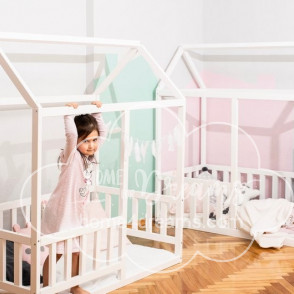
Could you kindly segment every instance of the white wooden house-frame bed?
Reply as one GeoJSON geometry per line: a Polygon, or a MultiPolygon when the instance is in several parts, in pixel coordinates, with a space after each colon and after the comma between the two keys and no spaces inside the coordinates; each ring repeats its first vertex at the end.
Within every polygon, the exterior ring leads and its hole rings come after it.
{"type": "MultiPolygon", "coordinates": [[[[190,211],[184,214],[184,227],[216,233],[248,238],[253,238],[248,234],[239,230],[236,225],[236,220],[237,208],[235,204],[238,191],[233,183],[247,182],[250,188],[256,188],[260,190],[260,194],[258,199],[273,198],[274,199],[285,198],[293,203],[293,194],[294,172],[288,172],[269,170],[254,168],[244,168],[239,166],[238,161],[238,138],[239,126],[238,122],[239,116],[239,101],[244,99],[263,100],[294,101],[294,90],[248,89],[227,89],[207,88],[203,79],[193,60],[193,54],[198,56],[207,49],[212,50],[229,49],[230,51],[240,49],[267,49],[294,48],[294,42],[286,42],[284,43],[242,43],[212,44],[200,44],[179,46],[166,69],[166,73],[171,76],[179,62],[183,61],[198,88],[192,89],[181,89],[182,93],[187,99],[200,98],[199,131],[200,129],[200,165],[185,167],[185,177],[184,181],[185,185],[195,184],[194,189],[199,189],[194,196],[190,195],[189,200],[190,211]],[[206,149],[207,140],[206,136],[207,132],[206,126],[207,120],[207,99],[212,98],[223,99],[229,99],[231,104],[230,113],[231,117],[230,128],[231,166],[226,166],[208,164],[206,149]],[[197,179],[203,167],[207,167],[214,178],[223,181],[223,186],[227,193],[232,196],[228,215],[223,214],[223,193],[220,192],[217,196],[215,208],[215,220],[210,219],[210,215],[209,206],[210,200],[207,194],[202,194],[203,200],[201,204],[197,203],[196,196],[204,192],[202,190],[205,181],[197,179]],[[199,205],[203,206],[201,207],[202,213],[196,212],[199,205]]],[[[157,180],[157,187],[158,191],[162,190],[169,191],[170,182],[174,181],[174,173],[170,171],[158,175],[157,180]]],[[[157,91],[157,100],[163,100],[167,98],[171,95],[170,91],[159,84],[157,91]]],[[[165,210],[159,204],[156,208],[156,219],[160,222],[162,214],[166,214],[165,210]]],[[[157,139],[161,136],[161,125],[157,123],[157,139]]],[[[174,216],[169,213],[169,223],[174,224],[174,216]]],[[[288,241],[287,245],[294,246],[294,241],[288,241]]],[[[161,110],[157,110],[159,119],[161,116],[161,110]]],[[[157,169],[161,170],[161,164],[159,161],[157,169]]]]}
{"type": "Polygon", "coordinates": [[[164,196],[154,193],[149,193],[129,190],[128,183],[128,149],[130,112],[143,109],[176,108],[181,123],[185,120],[185,100],[183,96],[146,50],[139,42],[78,37],[0,33],[0,42],[22,42],[35,43],[129,48],[128,52],[119,62],[117,66],[107,77],[95,91],[94,95],[86,95],[67,97],[36,97],[29,88],[14,67],[5,53],[0,48],[0,64],[25,101],[18,99],[0,99],[0,110],[29,108],[32,114],[32,161],[31,198],[21,199],[0,204],[0,258],[1,262],[0,271],[0,289],[6,292],[15,293],[54,293],[64,291],[77,284],[92,283],[88,288],[92,293],[104,293],[120,287],[148,275],[180,262],[182,251],[182,222],[177,223],[174,235],[168,235],[166,224],[162,223],[159,233],[152,231],[152,207],[154,202],[175,203],[177,207],[176,216],[182,220],[184,159],[184,129],[182,133],[182,148],[178,148],[177,163],[177,171],[178,183],[177,194],[164,196]],[[95,106],[81,105],[77,110],[57,105],[66,101],[94,101],[111,84],[113,80],[120,72],[137,54],[143,56],[159,80],[165,83],[173,93],[173,100],[104,104],[100,112],[118,112],[122,113],[121,134],[121,156],[120,168],[123,172],[120,181],[120,188],[114,188],[103,186],[92,186],[90,191],[106,194],[106,210],[111,211],[111,196],[115,196],[119,203],[119,211],[118,216],[101,220],[94,226],[87,225],[64,232],[41,236],[40,232],[41,214],[41,201],[50,195],[41,195],[41,174],[37,172],[42,169],[42,120],[46,117],[73,114],[92,113],[98,111],[95,106]],[[32,260],[40,261],[40,246],[48,246],[50,262],[49,271],[49,287],[42,287],[39,278],[42,270],[38,262],[31,262],[31,286],[22,286],[22,270],[21,247],[23,243],[31,246],[32,260]],[[3,229],[4,215],[10,215],[12,225],[19,222],[19,212],[21,208],[24,212],[24,218],[32,223],[32,230],[31,237],[22,235],[3,229]],[[174,244],[174,252],[140,246],[128,248],[126,240],[126,235],[174,244]],[[79,275],[71,278],[71,245],[73,237],[80,237],[81,249],[79,275]],[[7,282],[6,277],[6,244],[8,240],[14,242],[14,282],[7,282]],[[56,245],[57,241],[65,241],[66,251],[62,263],[61,276],[57,275],[60,270],[56,264],[56,245]],[[138,221],[139,200],[146,202],[146,209],[145,230],[139,230],[138,221]],[[132,223],[131,228],[127,228],[127,202],[129,197],[132,202],[132,223]],[[100,241],[102,230],[106,230],[107,238],[107,250],[102,252],[100,241]],[[88,237],[94,239],[91,254],[86,250],[88,237]],[[119,232],[117,249],[114,243],[115,232],[119,232]],[[137,248],[137,257],[130,254],[137,248]],[[108,279],[105,282],[102,278],[108,275],[108,279]],[[145,257],[150,260],[149,266],[145,257]],[[95,281],[100,278],[96,286],[95,281]]]}

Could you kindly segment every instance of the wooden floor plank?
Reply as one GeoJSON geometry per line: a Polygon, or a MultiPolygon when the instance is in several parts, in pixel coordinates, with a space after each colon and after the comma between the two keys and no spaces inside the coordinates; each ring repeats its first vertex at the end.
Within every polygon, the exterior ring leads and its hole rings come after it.
{"type": "MultiPolygon", "coordinates": [[[[280,249],[266,249],[260,248],[255,242],[248,250],[249,240],[186,229],[184,231],[183,254],[183,260],[182,264],[171,267],[172,271],[168,273],[160,274],[156,273],[146,278],[111,292],[113,294],[129,294],[133,293],[148,294],[166,294],[219,293],[227,294],[234,293],[243,294],[294,293],[294,248],[290,247],[284,247],[280,249]],[[203,256],[195,254],[198,250],[203,256]]],[[[166,244],[145,240],[145,245],[172,250],[173,248],[166,244]]],[[[133,237],[132,242],[140,244],[141,240],[133,237]]]]}

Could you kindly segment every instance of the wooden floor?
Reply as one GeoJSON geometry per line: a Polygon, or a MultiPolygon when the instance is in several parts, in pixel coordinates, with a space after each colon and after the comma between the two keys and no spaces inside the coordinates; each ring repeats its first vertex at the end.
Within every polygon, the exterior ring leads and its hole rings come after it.
{"type": "MultiPolygon", "coordinates": [[[[142,294],[199,293],[240,293],[254,293],[263,294],[268,293],[281,294],[294,293],[294,247],[284,247],[280,249],[262,249],[255,242],[248,248],[251,241],[237,238],[186,229],[184,231],[183,258],[182,263],[172,267],[173,271],[169,273],[158,273],[114,291],[110,294],[119,294],[138,293],[142,294]],[[197,250],[207,257],[205,258],[198,254],[195,256],[197,250]]],[[[168,249],[167,245],[161,244],[157,242],[147,241],[143,244],[168,249]]],[[[134,243],[143,243],[134,238],[130,241],[134,243]]]]}

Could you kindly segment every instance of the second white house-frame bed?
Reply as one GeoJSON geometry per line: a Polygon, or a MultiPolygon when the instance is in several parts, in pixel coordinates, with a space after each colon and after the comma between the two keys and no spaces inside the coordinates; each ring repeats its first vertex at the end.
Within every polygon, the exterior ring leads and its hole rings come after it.
{"type": "MultiPolygon", "coordinates": [[[[240,101],[248,100],[287,101],[294,101],[294,90],[256,89],[230,89],[208,88],[205,83],[193,59],[199,57],[204,51],[228,50],[236,53],[238,49],[246,50],[259,49],[267,49],[294,48],[294,43],[255,43],[199,44],[179,46],[165,71],[170,77],[182,60],[196,85],[194,89],[180,89],[187,99],[200,99],[199,123],[197,127],[199,131],[199,148],[191,151],[199,154],[200,162],[196,166],[185,166],[184,177],[185,189],[184,196],[185,200],[184,227],[216,233],[248,238],[252,238],[249,234],[239,229],[237,225],[237,214],[241,202],[245,203],[242,193],[246,193],[246,199],[265,199],[269,198],[276,199],[282,198],[288,200],[291,206],[294,200],[293,195],[294,172],[273,170],[258,168],[247,168],[240,166],[238,159],[239,149],[238,145],[240,128],[239,121],[240,101]],[[217,99],[225,99],[230,102],[230,123],[226,123],[230,128],[230,165],[224,166],[207,162],[207,126],[211,123],[207,121],[207,99],[217,99]],[[211,196],[215,199],[213,210],[211,206],[211,196]],[[203,177],[203,167],[207,177],[203,177]],[[246,182],[246,186],[241,185],[246,182]]],[[[173,188],[172,184],[176,182],[173,170],[167,172],[159,173],[157,179],[157,191],[163,190],[168,194],[173,188]]],[[[159,223],[168,210],[169,217],[168,224],[174,225],[173,207],[164,208],[159,204],[156,208],[156,218],[159,223]]],[[[171,92],[160,83],[157,89],[157,100],[165,100],[170,96],[171,92]]],[[[157,123],[157,137],[160,142],[162,130],[162,125],[157,123]]],[[[293,246],[293,237],[284,243],[293,246]]],[[[162,117],[162,111],[158,109],[157,113],[159,121],[162,117]]],[[[162,163],[159,162],[158,170],[162,170],[162,163]]],[[[215,142],[217,147],[220,142],[215,142]]]]}

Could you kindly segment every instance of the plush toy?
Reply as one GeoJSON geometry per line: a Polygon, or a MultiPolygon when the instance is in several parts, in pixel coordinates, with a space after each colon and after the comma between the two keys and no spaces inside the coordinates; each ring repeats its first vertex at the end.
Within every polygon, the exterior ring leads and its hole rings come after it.
{"type": "MultiPolygon", "coordinates": [[[[28,223],[26,224],[26,228],[19,228],[21,227],[17,224],[13,225],[13,231],[27,236],[31,236],[31,225],[32,224],[28,223]]],[[[27,263],[31,264],[31,247],[23,244],[22,247],[22,260],[27,262],[27,263]]],[[[41,246],[40,251],[40,263],[41,267],[42,267],[49,253],[49,249],[45,246],[41,246]]]]}

